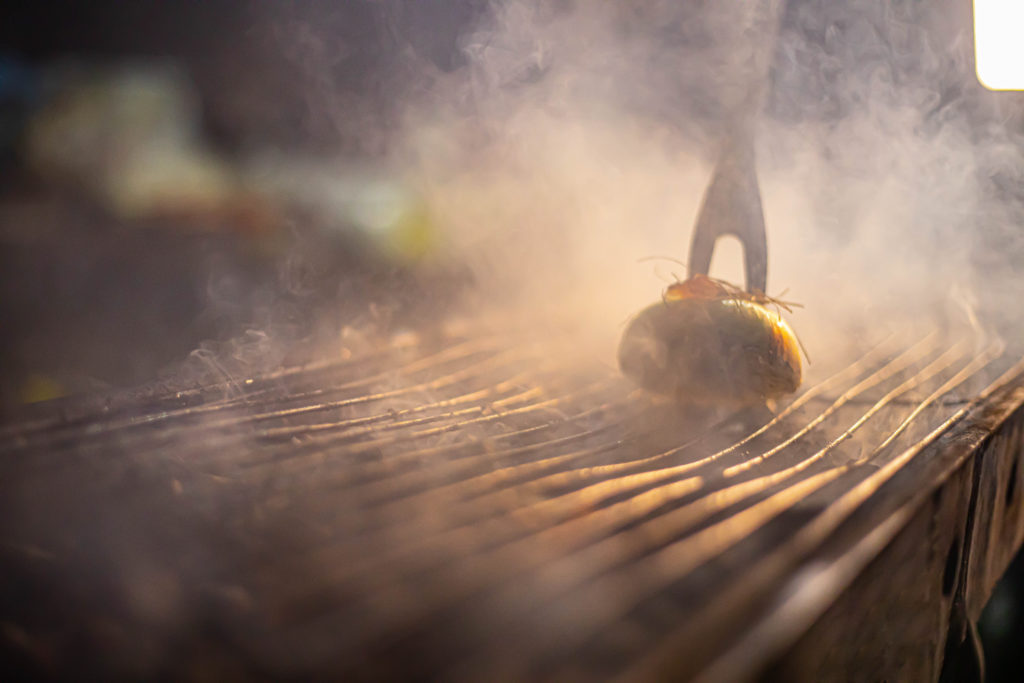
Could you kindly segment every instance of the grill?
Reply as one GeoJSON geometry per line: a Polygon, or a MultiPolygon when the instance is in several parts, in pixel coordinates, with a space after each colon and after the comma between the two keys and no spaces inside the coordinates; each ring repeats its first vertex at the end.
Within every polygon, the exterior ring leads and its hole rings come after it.
{"type": "MultiPolygon", "coordinates": [[[[52,404],[3,427],[0,462],[6,649],[28,670],[52,674],[239,678],[440,676],[455,679],[705,676],[710,680],[747,678],[793,644],[964,461],[1015,415],[1024,399],[1024,367],[996,345],[980,348],[934,335],[882,338],[850,362],[815,366],[801,393],[776,410],[721,414],[684,409],[637,392],[610,367],[575,356],[572,340],[468,329],[413,335],[333,353],[331,360],[179,391],[164,387],[52,404]]],[[[957,536],[954,563],[968,541],[957,536]]]]}

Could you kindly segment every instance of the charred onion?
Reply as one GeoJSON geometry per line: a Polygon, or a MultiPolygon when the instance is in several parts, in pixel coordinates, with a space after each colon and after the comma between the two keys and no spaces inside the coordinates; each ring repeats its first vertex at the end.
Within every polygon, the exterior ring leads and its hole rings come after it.
{"type": "Polygon", "coordinates": [[[789,309],[787,304],[760,294],[751,294],[729,284],[698,274],[688,280],[671,285],[665,292],[663,300],[644,309],[632,319],[623,335],[618,352],[619,365],[625,375],[646,390],[694,403],[747,404],[768,401],[795,391],[801,383],[802,371],[799,343],[794,332],[777,311],[769,310],[768,305],[789,309]]]}

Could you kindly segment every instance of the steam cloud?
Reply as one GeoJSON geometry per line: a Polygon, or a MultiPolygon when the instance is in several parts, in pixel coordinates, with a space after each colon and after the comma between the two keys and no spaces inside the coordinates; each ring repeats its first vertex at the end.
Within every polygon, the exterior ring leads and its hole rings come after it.
{"type": "MultiPolygon", "coordinates": [[[[743,29],[744,17],[717,4],[637,0],[625,3],[495,2],[459,41],[466,64],[448,73],[416,65],[397,80],[408,97],[393,159],[419,182],[448,236],[452,252],[475,268],[485,306],[523,310],[535,324],[547,316],[584,325],[602,355],[608,352],[626,316],[656,299],[664,285],[642,258],[658,254],[684,259],[729,102],[743,95],[744,72],[765,34],[743,29]]],[[[769,242],[769,294],[788,289],[787,297],[806,306],[791,317],[813,355],[867,327],[871,335],[911,324],[967,329],[978,314],[989,332],[1013,333],[1021,285],[1014,265],[1024,251],[1021,229],[1024,206],[1019,188],[1022,136],[1008,113],[1021,97],[984,91],[974,78],[969,9],[951,3],[793,1],[785,4],[757,131],[757,153],[769,242]]],[[[738,250],[720,243],[712,273],[740,282],[738,250]]]]}
{"type": "MultiPolygon", "coordinates": [[[[580,351],[611,364],[625,319],[658,298],[665,284],[644,257],[663,254],[685,260],[690,235],[714,161],[724,115],[743,96],[749,65],[762,59],[763,34],[745,30],[729,11],[746,3],[627,0],[616,2],[506,0],[489,4],[458,38],[460,58],[441,66],[401,39],[383,91],[390,103],[379,117],[369,103],[331,96],[329,78],[310,81],[328,92],[310,94],[311,107],[339,106],[319,113],[317,124],[354,128],[422,193],[445,237],[447,257],[473,268],[478,296],[474,313],[551,331],[573,329],[580,351]]],[[[757,129],[757,152],[769,243],[769,292],[804,304],[790,318],[818,366],[839,365],[862,344],[913,324],[981,337],[1020,338],[1022,286],[1016,265],[1024,254],[1024,186],[1021,181],[1024,110],[1020,95],[985,93],[973,78],[968,8],[952,2],[790,0],[785,5],[757,129]]],[[[233,342],[199,349],[183,372],[229,380],[231,396],[247,391],[234,381],[281,363],[297,325],[289,307],[260,299],[256,325],[233,342]]],[[[113,507],[83,547],[97,552],[83,576],[107,576],[120,564],[123,537],[146,549],[151,529],[166,529],[164,518],[126,515],[113,507]]],[[[128,597],[144,619],[163,612],[169,624],[186,623],[174,584],[144,549],[125,575],[125,585],[157,585],[159,595],[140,590],[128,597]]],[[[48,507],[40,525],[75,520],[93,522],[97,508],[78,480],[53,484],[84,512],[54,516],[48,507]]],[[[739,282],[738,252],[720,247],[711,273],[739,282]]],[[[357,352],[373,346],[351,319],[341,334],[342,345],[357,352]]],[[[315,47],[298,58],[331,60],[332,44],[308,36],[294,48],[315,47]]],[[[210,481],[196,496],[216,511],[223,507],[224,489],[210,481]]],[[[194,537],[204,539],[209,526],[204,507],[175,505],[173,510],[200,510],[194,537]]],[[[295,534],[297,513],[284,507],[282,533],[295,534]]],[[[301,268],[288,264],[289,289],[302,290],[301,268]]],[[[378,409],[417,406],[421,395],[412,394],[378,409]]],[[[164,449],[170,473],[182,465],[172,443],[164,449]]],[[[209,299],[234,299],[233,288],[212,286],[209,299]]],[[[293,480],[282,469],[278,488],[286,499],[293,480]]],[[[262,512],[267,491],[254,490],[252,510],[262,512]]],[[[412,520],[443,519],[432,509],[412,520]]],[[[388,6],[412,8],[419,0],[388,6]]],[[[382,536],[380,545],[403,541],[382,536]]]]}

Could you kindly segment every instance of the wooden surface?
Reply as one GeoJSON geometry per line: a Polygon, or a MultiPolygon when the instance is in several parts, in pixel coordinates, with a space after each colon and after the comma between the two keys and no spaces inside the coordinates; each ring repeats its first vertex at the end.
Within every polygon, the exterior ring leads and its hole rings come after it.
{"type": "Polygon", "coordinates": [[[880,340],[855,358],[815,367],[803,389],[774,413],[755,409],[732,415],[656,401],[634,390],[613,369],[578,358],[570,344],[501,335],[462,334],[341,350],[339,357],[249,380],[178,391],[166,388],[47,404],[0,428],[0,554],[6,579],[0,589],[3,657],[29,674],[60,677],[165,677],[189,680],[437,677],[457,680],[626,679],[928,680],[938,677],[956,606],[974,620],[1024,535],[1021,452],[1024,388],[1020,367],[996,345],[981,349],[931,336],[880,340]]]}

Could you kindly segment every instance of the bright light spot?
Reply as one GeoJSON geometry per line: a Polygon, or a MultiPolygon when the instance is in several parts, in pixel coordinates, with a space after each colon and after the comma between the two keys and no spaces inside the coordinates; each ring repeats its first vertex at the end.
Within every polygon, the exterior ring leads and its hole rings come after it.
{"type": "Polygon", "coordinates": [[[974,0],[974,19],[976,70],[979,81],[986,87],[993,90],[1024,90],[1024,0],[974,0]]]}

